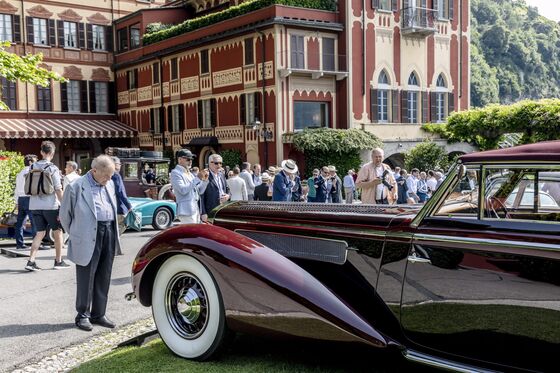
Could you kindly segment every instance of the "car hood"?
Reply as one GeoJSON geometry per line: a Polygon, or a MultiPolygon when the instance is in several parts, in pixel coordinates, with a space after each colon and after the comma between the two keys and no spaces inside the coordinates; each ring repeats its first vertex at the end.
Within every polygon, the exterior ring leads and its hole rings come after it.
{"type": "Polygon", "coordinates": [[[132,208],[136,208],[147,203],[153,202],[154,200],[150,198],[143,198],[129,197],[128,199],[132,206],[132,208]]]}
{"type": "Polygon", "coordinates": [[[215,225],[223,226],[229,229],[233,229],[245,227],[249,224],[266,225],[270,227],[275,225],[282,226],[314,225],[333,228],[366,226],[369,228],[384,229],[403,223],[409,223],[419,210],[421,206],[395,205],[339,204],[304,203],[274,202],[232,202],[214,210],[210,217],[215,225]]]}

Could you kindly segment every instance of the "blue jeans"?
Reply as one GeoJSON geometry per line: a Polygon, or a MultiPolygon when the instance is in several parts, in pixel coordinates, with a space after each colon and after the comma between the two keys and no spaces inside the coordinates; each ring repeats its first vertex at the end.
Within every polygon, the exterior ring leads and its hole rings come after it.
{"type": "Polygon", "coordinates": [[[17,247],[23,247],[24,245],[23,235],[24,227],[24,223],[27,217],[29,217],[31,223],[32,233],[33,238],[36,232],[35,225],[34,226],[32,215],[29,210],[29,203],[30,197],[26,196],[18,197],[18,210],[17,221],[15,229],[15,235],[16,243],[17,247]]]}

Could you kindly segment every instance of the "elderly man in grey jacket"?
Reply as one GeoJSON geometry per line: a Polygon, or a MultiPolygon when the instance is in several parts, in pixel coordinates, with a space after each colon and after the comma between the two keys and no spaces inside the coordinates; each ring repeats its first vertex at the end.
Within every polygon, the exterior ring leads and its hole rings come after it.
{"type": "Polygon", "coordinates": [[[59,214],[62,226],[69,235],[68,252],[67,257],[76,264],[77,286],[76,306],[77,314],[75,321],[78,328],[88,331],[92,330],[94,324],[114,329],[115,324],[105,316],[113,262],[115,254],[120,248],[117,220],[117,205],[114,185],[111,178],[115,170],[115,165],[111,158],[105,155],[101,155],[93,160],[91,170],[85,175],[69,185],[65,191],[59,214]]]}
{"type": "Polygon", "coordinates": [[[189,150],[185,149],[181,149],[176,152],[177,164],[170,174],[171,185],[176,198],[177,210],[177,215],[182,224],[193,223],[200,223],[200,212],[199,208],[200,192],[199,188],[203,187],[203,182],[195,175],[191,171],[192,162],[195,155],[189,150]]]}

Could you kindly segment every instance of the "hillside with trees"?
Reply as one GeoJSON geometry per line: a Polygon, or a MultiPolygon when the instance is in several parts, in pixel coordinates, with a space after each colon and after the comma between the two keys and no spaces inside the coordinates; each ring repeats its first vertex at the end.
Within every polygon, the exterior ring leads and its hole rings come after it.
{"type": "Polygon", "coordinates": [[[492,103],[508,104],[524,99],[560,98],[560,28],[559,24],[538,14],[537,9],[527,5],[524,0],[471,0],[472,15],[471,20],[471,107],[482,107],[492,103]]]}

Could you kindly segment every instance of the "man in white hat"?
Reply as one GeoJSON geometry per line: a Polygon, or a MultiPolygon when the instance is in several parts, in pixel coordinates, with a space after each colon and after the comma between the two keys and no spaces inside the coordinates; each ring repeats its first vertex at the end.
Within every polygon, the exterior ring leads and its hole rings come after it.
{"type": "Polygon", "coordinates": [[[195,156],[190,150],[185,149],[181,149],[176,152],[177,163],[175,168],[171,171],[170,176],[173,191],[176,197],[177,211],[177,215],[182,224],[193,224],[200,223],[199,198],[199,190],[201,182],[191,171],[192,163],[195,156]]]}
{"type": "Polygon", "coordinates": [[[281,166],[281,171],[276,174],[274,178],[273,186],[273,190],[272,201],[292,201],[292,189],[294,186],[294,179],[298,169],[296,164],[293,160],[289,159],[282,161],[281,166]]]}
{"type": "Polygon", "coordinates": [[[269,187],[271,178],[267,172],[265,172],[260,175],[262,183],[260,184],[255,187],[254,196],[254,200],[259,201],[270,201],[271,197],[269,193],[269,187]]]}

